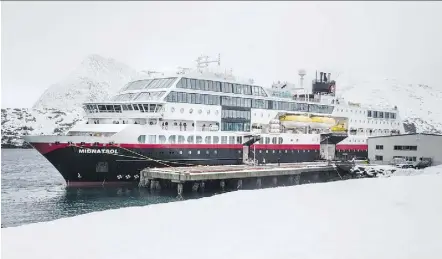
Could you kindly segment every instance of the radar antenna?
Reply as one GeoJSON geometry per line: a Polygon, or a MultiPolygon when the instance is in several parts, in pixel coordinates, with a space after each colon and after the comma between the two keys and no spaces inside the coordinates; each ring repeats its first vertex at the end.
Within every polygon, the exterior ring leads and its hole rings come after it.
{"type": "Polygon", "coordinates": [[[184,74],[189,71],[191,70],[191,68],[179,67],[178,68],[179,72],[178,70],[177,74],[184,74]]]}
{"type": "Polygon", "coordinates": [[[141,72],[146,73],[147,73],[149,77],[153,74],[159,74],[164,75],[164,73],[156,71],[149,71],[151,70],[148,71],[144,70],[141,72]]]}
{"type": "Polygon", "coordinates": [[[210,63],[218,63],[218,66],[220,66],[220,54],[218,54],[218,59],[216,60],[209,60],[209,56],[203,55],[197,58],[196,63],[197,61],[197,67],[200,72],[202,72],[202,69],[208,67],[210,63]]]}
{"type": "Polygon", "coordinates": [[[300,69],[298,72],[298,74],[300,77],[300,87],[303,88],[303,86],[304,76],[306,75],[306,71],[304,69],[300,69]]]}

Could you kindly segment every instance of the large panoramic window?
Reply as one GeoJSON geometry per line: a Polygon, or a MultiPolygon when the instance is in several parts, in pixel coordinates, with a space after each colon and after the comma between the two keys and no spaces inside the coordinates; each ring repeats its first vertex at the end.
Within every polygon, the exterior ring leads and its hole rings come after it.
{"type": "Polygon", "coordinates": [[[137,101],[157,100],[159,100],[165,93],[165,91],[161,91],[159,92],[143,92],[138,95],[135,99],[137,101]]]}
{"type": "Polygon", "coordinates": [[[129,101],[133,99],[138,93],[128,93],[124,94],[120,94],[116,96],[111,100],[115,101],[129,101]]]}
{"type": "Polygon", "coordinates": [[[263,88],[259,86],[255,86],[225,82],[220,82],[208,80],[201,80],[195,79],[181,78],[177,84],[177,88],[183,88],[199,90],[208,91],[230,93],[234,93],[238,94],[249,95],[262,96],[267,97],[267,95],[263,88]]]}
{"type": "Polygon", "coordinates": [[[142,89],[152,81],[150,80],[137,80],[139,81],[135,81],[128,83],[124,89],[124,91],[133,90],[138,90],[142,89]]]}

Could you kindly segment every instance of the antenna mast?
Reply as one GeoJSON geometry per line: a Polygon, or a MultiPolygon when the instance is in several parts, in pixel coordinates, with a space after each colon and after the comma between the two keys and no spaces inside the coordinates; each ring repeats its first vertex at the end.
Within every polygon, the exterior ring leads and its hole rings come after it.
{"type": "Polygon", "coordinates": [[[306,75],[306,71],[304,69],[300,69],[298,72],[298,74],[300,77],[300,87],[303,88],[303,86],[304,76],[306,75]]]}
{"type": "Polygon", "coordinates": [[[144,70],[140,72],[147,73],[149,77],[153,74],[159,74],[164,75],[164,73],[156,71],[153,71],[149,70],[149,71],[144,70]]]}
{"type": "Polygon", "coordinates": [[[179,67],[178,68],[179,72],[178,70],[177,74],[184,74],[189,71],[191,70],[191,68],[179,67]]]}
{"type": "Polygon", "coordinates": [[[216,60],[209,60],[209,56],[201,55],[201,56],[197,58],[196,63],[197,61],[197,67],[199,72],[203,72],[203,68],[208,68],[209,64],[212,63],[218,63],[218,66],[220,66],[220,54],[218,54],[218,59],[216,60]]]}

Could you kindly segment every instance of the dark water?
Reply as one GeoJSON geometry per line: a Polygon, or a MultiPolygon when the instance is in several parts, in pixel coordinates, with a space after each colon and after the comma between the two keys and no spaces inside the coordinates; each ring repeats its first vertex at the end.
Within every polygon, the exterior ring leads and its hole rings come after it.
{"type": "Polygon", "coordinates": [[[49,162],[35,150],[9,149],[2,149],[1,186],[1,215],[2,227],[8,227],[69,217],[91,212],[132,206],[136,206],[177,201],[174,193],[150,194],[146,188],[130,187],[65,188],[64,180],[49,162]]]}

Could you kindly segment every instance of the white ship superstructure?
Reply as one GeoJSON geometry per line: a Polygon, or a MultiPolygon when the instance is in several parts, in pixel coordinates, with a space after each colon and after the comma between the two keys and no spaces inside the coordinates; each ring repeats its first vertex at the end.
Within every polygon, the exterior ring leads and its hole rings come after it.
{"type": "Polygon", "coordinates": [[[200,57],[197,70],[183,70],[174,75],[148,78],[128,83],[117,95],[107,102],[84,103],[87,123],[75,125],[65,136],[31,136],[26,139],[60,170],[66,181],[79,182],[114,181],[134,180],[141,169],[151,166],[234,164],[242,163],[246,158],[261,162],[298,162],[338,158],[367,157],[367,137],[403,133],[403,127],[396,108],[373,108],[349,102],[335,96],[336,84],[328,73],[318,72],[312,83],[312,92],[301,88],[305,71],[300,71],[301,87],[285,82],[278,82],[267,88],[254,84],[252,80],[240,81],[228,73],[208,72],[207,65],[212,62],[206,57],[200,57]]]}

